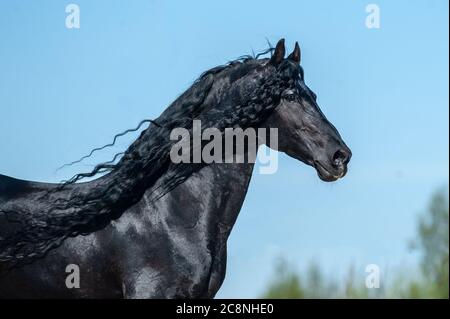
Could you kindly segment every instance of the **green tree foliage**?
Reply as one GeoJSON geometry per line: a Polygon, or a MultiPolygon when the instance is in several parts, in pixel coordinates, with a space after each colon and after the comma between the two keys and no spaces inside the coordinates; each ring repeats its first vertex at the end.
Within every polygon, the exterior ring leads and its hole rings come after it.
{"type": "Polygon", "coordinates": [[[434,298],[449,298],[449,209],[448,194],[444,189],[434,195],[428,210],[426,214],[421,217],[419,221],[418,232],[418,238],[414,243],[414,247],[420,251],[422,256],[421,267],[425,280],[424,284],[429,297],[434,298]]]}
{"type": "Polygon", "coordinates": [[[269,286],[263,298],[278,299],[296,299],[305,298],[304,290],[300,282],[299,276],[290,266],[284,259],[279,259],[276,266],[276,277],[273,281],[269,286]]]}
{"type": "Polygon", "coordinates": [[[299,273],[283,259],[278,260],[274,276],[262,298],[271,298],[295,299],[302,298],[449,298],[449,212],[448,191],[442,190],[434,195],[426,212],[419,218],[417,237],[412,246],[421,253],[421,262],[420,266],[421,274],[415,279],[408,278],[402,273],[392,278],[390,287],[382,287],[378,289],[366,289],[362,276],[357,276],[353,265],[349,270],[343,282],[339,284],[326,278],[320,268],[316,263],[311,264],[308,270],[303,274],[299,273]]]}

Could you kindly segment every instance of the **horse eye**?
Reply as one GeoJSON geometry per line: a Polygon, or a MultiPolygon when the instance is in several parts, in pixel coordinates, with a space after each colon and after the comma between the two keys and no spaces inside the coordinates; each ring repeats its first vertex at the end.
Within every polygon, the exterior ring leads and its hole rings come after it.
{"type": "Polygon", "coordinates": [[[288,95],[287,96],[286,94],[285,99],[291,102],[296,100],[296,95],[294,94],[290,94],[288,95]]]}
{"type": "Polygon", "coordinates": [[[291,102],[296,100],[296,98],[297,98],[295,93],[291,91],[290,91],[282,97],[285,99],[286,99],[286,100],[291,102]]]}

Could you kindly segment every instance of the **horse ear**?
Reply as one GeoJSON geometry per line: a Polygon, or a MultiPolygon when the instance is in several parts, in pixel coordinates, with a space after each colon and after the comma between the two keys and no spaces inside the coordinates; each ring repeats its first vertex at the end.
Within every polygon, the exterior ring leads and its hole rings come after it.
{"type": "Polygon", "coordinates": [[[294,51],[288,56],[288,60],[289,59],[299,64],[301,59],[301,53],[300,48],[298,42],[296,42],[295,45],[294,51]]]}
{"type": "Polygon", "coordinates": [[[285,41],[284,39],[280,39],[277,44],[274,52],[270,60],[272,64],[277,65],[283,61],[285,53],[285,41]]]}

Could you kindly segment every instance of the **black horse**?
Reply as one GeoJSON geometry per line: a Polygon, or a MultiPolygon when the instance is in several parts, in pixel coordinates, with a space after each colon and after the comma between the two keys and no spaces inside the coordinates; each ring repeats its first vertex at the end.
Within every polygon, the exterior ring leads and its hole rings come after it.
{"type": "Polygon", "coordinates": [[[216,127],[222,131],[227,127],[256,128],[277,128],[279,136],[278,149],[316,169],[320,178],[325,181],[334,181],[345,176],[351,153],[332,124],[328,121],[318,107],[315,94],[304,84],[304,74],[300,64],[300,49],[297,43],[292,53],[286,58],[283,38],[270,52],[271,58],[246,57],[207,71],[183,94],[144,130],[116,164],[112,162],[100,164],[90,173],[78,175],[67,183],[51,184],[24,181],[0,175],[0,298],[183,298],[214,297],[225,277],[227,240],[245,198],[254,165],[250,162],[222,164],[216,163],[174,164],[168,156],[174,143],[169,138],[170,131],[178,126],[192,130],[192,119],[200,119],[204,127],[216,127]],[[71,289],[66,287],[66,267],[70,264],[78,265],[80,270],[80,287],[71,289]],[[107,173],[90,182],[76,183],[80,178],[95,176],[99,173],[107,173]]]}

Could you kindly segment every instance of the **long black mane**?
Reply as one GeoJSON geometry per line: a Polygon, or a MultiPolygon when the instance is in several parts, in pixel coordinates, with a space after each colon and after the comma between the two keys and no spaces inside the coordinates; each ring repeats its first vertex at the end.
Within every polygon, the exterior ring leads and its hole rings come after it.
{"type": "MultiPolygon", "coordinates": [[[[44,256],[48,251],[59,246],[66,238],[81,235],[86,235],[102,229],[141,199],[146,190],[151,189],[153,201],[166,194],[188,178],[193,173],[205,164],[175,164],[170,161],[169,155],[173,142],[169,140],[170,131],[176,127],[182,127],[192,130],[192,119],[201,119],[203,127],[216,127],[222,131],[227,127],[253,127],[265,119],[278,104],[283,90],[292,86],[299,72],[298,66],[286,60],[279,65],[266,67],[270,61],[257,55],[244,57],[203,73],[190,88],[172,103],[157,119],[142,121],[150,124],[129,147],[117,163],[113,161],[99,164],[90,172],[76,175],[70,180],[62,184],[17,183],[17,187],[11,188],[2,187],[0,174],[0,270],[27,263],[44,256]],[[106,174],[90,182],[75,183],[87,177],[94,177],[101,173],[106,174]],[[242,80],[250,74],[256,79],[257,84],[242,80]]],[[[262,54],[272,52],[271,48],[262,54]]]]}

